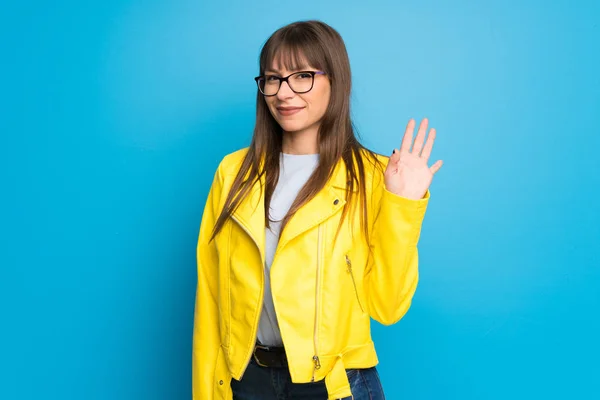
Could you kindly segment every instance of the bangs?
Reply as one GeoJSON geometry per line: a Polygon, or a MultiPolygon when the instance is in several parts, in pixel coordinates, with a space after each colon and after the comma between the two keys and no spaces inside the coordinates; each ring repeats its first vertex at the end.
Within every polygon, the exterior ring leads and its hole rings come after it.
{"type": "Polygon", "coordinates": [[[323,49],[318,46],[315,41],[310,38],[287,35],[287,37],[276,38],[270,43],[266,44],[260,63],[261,75],[266,70],[272,70],[275,64],[281,69],[285,69],[289,71],[306,70],[311,68],[316,68],[324,71],[326,58],[323,49]]]}

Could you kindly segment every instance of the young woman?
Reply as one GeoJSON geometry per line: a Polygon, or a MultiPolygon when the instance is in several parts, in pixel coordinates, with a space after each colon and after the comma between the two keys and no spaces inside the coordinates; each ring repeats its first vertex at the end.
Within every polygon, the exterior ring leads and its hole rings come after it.
{"type": "Polygon", "coordinates": [[[432,128],[426,138],[428,121],[423,119],[413,144],[415,121],[410,119],[399,148],[388,157],[371,152],[356,140],[350,116],[351,73],[348,57],[342,38],[333,28],[319,21],[295,22],[276,31],[265,44],[260,55],[260,74],[257,78],[257,118],[251,146],[225,156],[217,169],[202,218],[197,249],[198,277],[193,343],[193,399],[198,400],[234,399],[245,400],[296,399],[384,399],[376,367],[378,360],[370,332],[370,317],[387,326],[396,322],[408,311],[418,280],[417,244],[434,173],[441,167],[442,161],[427,166],[436,133],[432,128]]]}

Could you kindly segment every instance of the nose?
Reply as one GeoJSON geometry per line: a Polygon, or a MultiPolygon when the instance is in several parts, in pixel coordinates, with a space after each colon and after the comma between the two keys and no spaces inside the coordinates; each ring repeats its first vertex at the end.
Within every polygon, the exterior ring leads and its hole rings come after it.
{"type": "Polygon", "coordinates": [[[281,100],[290,98],[294,96],[295,94],[291,89],[287,81],[283,81],[285,82],[281,82],[281,85],[277,94],[278,99],[282,99],[281,100]]]}

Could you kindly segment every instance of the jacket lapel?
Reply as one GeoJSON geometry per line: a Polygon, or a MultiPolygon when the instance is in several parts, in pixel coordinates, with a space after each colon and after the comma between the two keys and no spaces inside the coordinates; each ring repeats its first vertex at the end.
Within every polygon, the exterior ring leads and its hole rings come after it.
{"type": "Polygon", "coordinates": [[[345,198],[346,182],[346,168],[344,163],[341,159],[337,164],[332,176],[330,180],[316,196],[298,210],[290,220],[282,233],[278,246],[278,249],[283,247],[295,238],[307,231],[317,226],[337,213],[342,210],[346,202],[345,198]]]}
{"type": "MultiPolygon", "coordinates": [[[[346,174],[346,168],[344,163],[341,159],[337,164],[331,179],[316,196],[297,211],[287,224],[279,240],[278,249],[283,248],[287,243],[308,230],[318,225],[340,211],[345,206],[346,174]]],[[[265,221],[264,202],[265,198],[264,187],[264,176],[254,184],[248,196],[241,201],[233,217],[251,237],[259,249],[264,263],[265,257],[265,221]]]]}
{"type": "Polygon", "coordinates": [[[265,182],[264,174],[259,181],[255,182],[247,196],[243,198],[232,216],[234,220],[238,222],[255,243],[259,250],[263,261],[265,260],[265,223],[264,200],[265,198],[263,189],[265,182]]]}

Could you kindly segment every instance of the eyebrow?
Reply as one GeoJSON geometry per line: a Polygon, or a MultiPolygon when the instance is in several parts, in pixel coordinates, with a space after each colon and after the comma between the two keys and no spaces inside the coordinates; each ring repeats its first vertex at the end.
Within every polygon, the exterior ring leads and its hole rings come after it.
{"type": "MultiPolygon", "coordinates": [[[[305,71],[310,70],[310,67],[305,65],[303,66],[297,66],[296,68],[292,69],[290,73],[298,72],[301,71],[305,71]]],[[[281,71],[279,71],[275,69],[265,69],[264,73],[266,74],[269,73],[274,73],[280,75],[282,75],[281,71]]]]}

